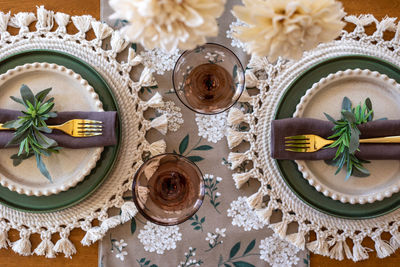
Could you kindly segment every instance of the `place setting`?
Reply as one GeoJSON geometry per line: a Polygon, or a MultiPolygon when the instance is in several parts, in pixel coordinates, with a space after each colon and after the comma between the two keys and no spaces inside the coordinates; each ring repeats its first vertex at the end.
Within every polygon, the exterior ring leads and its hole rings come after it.
{"type": "Polygon", "coordinates": [[[174,266],[257,266],[264,263],[273,266],[309,266],[309,252],[341,261],[347,259],[355,262],[369,259],[371,254],[384,258],[394,254],[400,246],[400,119],[400,83],[399,28],[395,18],[376,19],[373,15],[347,16],[340,2],[327,0],[317,4],[302,0],[278,2],[258,0],[229,3],[209,1],[202,3],[142,3],[141,7],[118,0],[103,3],[101,22],[88,15],[75,16],[38,7],[36,12],[0,13],[0,164],[0,248],[8,248],[23,256],[37,255],[52,258],[61,255],[70,258],[78,251],[70,239],[71,231],[78,228],[85,232],[79,243],[89,246],[99,241],[99,264],[121,264],[155,267],[172,262],[174,266]],[[14,229],[19,232],[19,239],[7,235],[14,229]],[[31,242],[31,236],[40,236],[40,242],[31,242]],[[375,25],[374,32],[366,31],[366,26],[375,25]],[[394,31],[393,38],[384,37],[388,31],[394,31]]]}

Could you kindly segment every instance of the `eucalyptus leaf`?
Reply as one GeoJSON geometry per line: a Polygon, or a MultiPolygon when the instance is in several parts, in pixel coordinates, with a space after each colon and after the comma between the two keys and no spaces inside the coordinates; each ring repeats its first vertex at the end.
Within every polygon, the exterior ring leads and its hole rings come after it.
{"type": "Polygon", "coordinates": [[[35,95],[35,97],[37,100],[38,101],[43,102],[43,101],[47,96],[52,89],[53,88],[49,88],[45,89],[39,92],[35,95]]]}
{"type": "Polygon", "coordinates": [[[344,110],[342,112],[343,117],[350,123],[354,123],[356,122],[356,118],[354,114],[350,111],[344,110]]]}
{"type": "Polygon", "coordinates": [[[352,104],[349,98],[345,97],[344,96],[342,103],[342,110],[351,111],[351,108],[352,104]]]}
{"type": "Polygon", "coordinates": [[[350,130],[350,138],[349,149],[349,153],[353,154],[354,153],[355,153],[359,146],[359,135],[353,127],[350,130]]]}
{"type": "Polygon", "coordinates": [[[36,104],[36,100],[34,95],[33,93],[27,85],[23,84],[20,89],[20,92],[22,99],[26,105],[28,105],[28,101],[32,105],[36,104]]]}
{"type": "Polygon", "coordinates": [[[51,176],[42,160],[42,156],[40,154],[36,153],[35,152],[35,157],[37,162],[37,166],[40,172],[52,183],[52,179],[51,176]]]}

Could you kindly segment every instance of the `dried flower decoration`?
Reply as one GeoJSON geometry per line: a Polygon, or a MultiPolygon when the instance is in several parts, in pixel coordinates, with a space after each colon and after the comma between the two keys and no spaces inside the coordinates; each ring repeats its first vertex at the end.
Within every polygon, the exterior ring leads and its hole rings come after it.
{"type": "Polygon", "coordinates": [[[116,12],[110,17],[125,19],[130,23],[121,30],[129,41],[141,43],[146,49],[161,48],[167,51],[172,51],[176,49],[191,49],[206,42],[206,37],[211,36],[216,36],[218,33],[218,27],[216,19],[223,13],[225,0],[110,0],[110,5],[116,12]]]}
{"type": "Polygon", "coordinates": [[[233,13],[238,19],[248,25],[245,26],[235,26],[233,35],[245,44],[247,52],[260,56],[267,56],[271,62],[276,61],[279,56],[289,59],[299,59],[304,51],[314,48],[321,42],[328,42],[333,40],[338,37],[345,24],[342,20],[345,14],[341,3],[331,0],[243,0],[244,6],[234,6],[233,13]]]}

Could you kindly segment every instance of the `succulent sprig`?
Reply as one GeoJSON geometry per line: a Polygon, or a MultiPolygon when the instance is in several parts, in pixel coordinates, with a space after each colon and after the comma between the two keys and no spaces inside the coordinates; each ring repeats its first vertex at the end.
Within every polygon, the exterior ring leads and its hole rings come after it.
{"type": "Polygon", "coordinates": [[[374,113],[372,107],[372,102],[368,97],[361,106],[360,104],[353,108],[351,101],[345,96],[342,103],[341,120],[336,120],[329,115],[324,113],[328,120],[335,124],[332,129],[335,133],[327,138],[330,139],[336,139],[335,142],[326,147],[329,148],[337,148],[335,156],[333,160],[325,161],[329,164],[338,167],[335,175],[339,173],[342,168],[346,167],[346,176],[345,180],[349,179],[350,176],[363,177],[369,176],[370,172],[362,165],[370,162],[365,160],[360,159],[355,156],[356,151],[359,151],[359,143],[360,132],[357,125],[363,124],[373,120],[374,113]]]}
{"type": "Polygon", "coordinates": [[[51,129],[47,127],[46,120],[56,117],[57,113],[53,112],[54,104],[54,98],[50,98],[46,100],[46,98],[52,89],[50,87],[39,92],[35,95],[27,85],[22,85],[20,89],[21,98],[11,96],[12,100],[24,106],[25,110],[22,110],[23,116],[20,116],[15,120],[7,122],[3,125],[4,128],[15,129],[15,132],[12,139],[8,142],[7,146],[18,145],[19,147],[18,153],[11,156],[14,166],[18,166],[22,161],[35,156],[35,157],[39,171],[52,183],[52,178],[43,161],[43,155],[48,157],[53,153],[58,153],[61,148],[58,145],[56,141],[43,134],[46,133],[52,133],[51,129]]]}

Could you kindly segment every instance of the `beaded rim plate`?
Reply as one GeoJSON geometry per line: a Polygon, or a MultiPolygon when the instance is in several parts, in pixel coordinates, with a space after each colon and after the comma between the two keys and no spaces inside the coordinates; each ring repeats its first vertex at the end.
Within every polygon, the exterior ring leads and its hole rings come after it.
{"type": "MultiPolygon", "coordinates": [[[[118,126],[116,129],[118,141],[116,146],[111,146],[105,147],[96,165],[92,170],[89,175],[75,186],[66,191],[47,196],[32,196],[22,195],[12,191],[5,187],[0,186],[0,203],[11,208],[27,212],[41,213],[46,212],[55,212],[73,206],[87,198],[100,186],[112,169],[118,157],[117,157],[120,146],[121,136],[121,122],[119,117],[118,126]]],[[[107,111],[119,111],[119,107],[113,94],[107,83],[99,73],[95,69],[85,62],[78,58],[69,54],[53,50],[39,49],[35,49],[16,53],[0,61],[0,74],[4,73],[8,70],[27,63],[42,62],[54,63],[70,69],[82,76],[94,89],[103,104],[103,109],[107,111]]]]}
{"type": "MultiPolygon", "coordinates": [[[[357,204],[343,203],[325,196],[319,192],[304,179],[295,162],[291,160],[274,160],[283,180],[298,198],[305,203],[318,211],[337,217],[349,219],[366,219],[378,217],[396,210],[400,205],[400,193],[395,193],[390,197],[373,203],[357,204]]],[[[400,70],[397,66],[379,58],[365,55],[346,55],[342,56],[334,57],[322,61],[309,68],[297,77],[284,92],[275,111],[274,119],[280,119],[292,117],[301,98],[310,87],[320,79],[340,70],[363,68],[378,72],[386,75],[400,83],[400,70]]]]}
{"type": "MultiPolygon", "coordinates": [[[[366,69],[349,69],[344,71],[340,71],[330,74],[314,84],[304,95],[297,106],[293,117],[302,117],[315,118],[324,120],[324,112],[338,118],[340,117],[339,112],[342,98],[348,96],[355,106],[358,102],[363,102],[366,96],[371,98],[373,105],[375,118],[386,117],[390,119],[397,119],[400,112],[400,85],[386,75],[366,69]]],[[[299,170],[310,185],[314,186],[316,190],[333,199],[338,200],[344,203],[348,202],[352,204],[358,203],[362,204],[380,201],[384,198],[390,197],[394,193],[398,193],[400,186],[400,162],[397,160],[373,161],[365,166],[370,170],[371,174],[369,177],[359,178],[351,177],[347,180],[344,179],[345,175],[345,170],[341,171],[338,175],[334,175],[336,167],[327,165],[322,161],[312,161],[296,160],[299,170]]]]}
{"type": "MultiPolygon", "coordinates": [[[[33,158],[26,160],[18,166],[13,166],[10,156],[17,152],[17,148],[10,148],[2,149],[2,153],[0,153],[0,184],[5,187],[20,194],[40,196],[45,195],[57,194],[62,191],[65,191],[74,186],[88,175],[93,168],[100,157],[103,147],[95,147],[97,148],[78,149],[64,149],[50,157],[45,157],[44,161],[52,177],[52,182],[48,181],[40,172],[36,167],[36,160],[33,158]]],[[[10,99],[10,96],[14,96],[19,97],[19,89],[22,84],[28,85],[34,93],[51,86],[52,90],[49,96],[55,98],[55,110],[60,111],[71,111],[75,110],[100,112],[104,111],[98,95],[94,90],[92,86],[78,74],[66,67],[54,64],[34,62],[36,63],[26,64],[9,70],[5,73],[0,75],[0,106],[7,109],[20,110],[21,106],[10,99]]]]}

